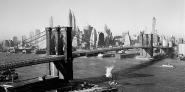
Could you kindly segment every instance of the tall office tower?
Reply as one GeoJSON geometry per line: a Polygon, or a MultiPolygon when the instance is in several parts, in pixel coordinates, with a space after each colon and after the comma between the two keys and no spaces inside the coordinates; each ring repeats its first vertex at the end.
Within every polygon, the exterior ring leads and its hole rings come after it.
{"type": "Polygon", "coordinates": [[[90,38],[93,27],[90,25],[86,25],[88,26],[85,26],[83,30],[84,32],[83,42],[85,42],[86,43],[85,48],[88,49],[90,48],[90,38]]]}
{"type": "Polygon", "coordinates": [[[68,26],[71,27],[73,27],[73,16],[71,10],[69,12],[69,22],[68,26]]]}
{"type": "Polygon", "coordinates": [[[52,15],[49,22],[49,26],[52,27],[53,27],[53,19],[52,15]]]}
{"type": "Polygon", "coordinates": [[[73,18],[73,27],[74,31],[78,31],[75,29],[77,29],[76,24],[76,19],[74,14],[74,12],[72,16],[73,18]]]}
{"type": "Polygon", "coordinates": [[[18,45],[18,37],[17,36],[13,36],[13,40],[12,38],[14,46],[15,47],[19,46],[18,45]]]}
{"type": "Polygon", "coordinates": [[[153,17],[152,24],[152,32],[153,34],[157,34],[156,25],[156,19],[157,18],[153,17]]]}
{"type": "Polygon", "coordinates": [[[158,46],[159,44],[159,35],[157,34],[156,25],[156,19],[157,18],[153,17],[152,24],[152,28],[153,40],[153,44],[154,46],[158,46]]]}
{"type": "Polygon", "coordinates": [[[76,20],[74,13],[72,13],[71,9],[69,12],[69,22],[68,26],[71,27],[72,27],[72,37],[74,37],[77,33],[78,35],[77,31],[76,20]]]}

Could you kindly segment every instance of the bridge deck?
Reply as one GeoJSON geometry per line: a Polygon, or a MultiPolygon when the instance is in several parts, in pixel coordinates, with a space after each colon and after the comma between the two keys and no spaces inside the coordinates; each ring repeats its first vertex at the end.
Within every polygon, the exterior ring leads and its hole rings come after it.
{"type": "MultiPolygon", "coordinates": [[[[62,61],[66,58],[65,57],[64,55],[57,55],[59,56],[53,55],[48,55],[50,56],[46,56],[37,58],[28,59],[24,60],[17,60],[19,61],[13,60],[13,62],[2,64],[0,64],[0,70],[3,70],[13,68],[17,68],[27,66],[39,64],[53,62],[62,61]]],[[[74,58],[76,57],[85,56],[87,54],[101,53],[102,52],[113,51],[126,49],[141,48],[145,49],[146,48],[152,48],[150,47],[143,47],[139,46],[141,47],[137,46],[139,47],[120,47],[104,48],[94,50],[78,51],[73,52],[73,56],[74,58]]],[[[168,49],[171,47],[155,47],[154,48],[168,49]]]]}

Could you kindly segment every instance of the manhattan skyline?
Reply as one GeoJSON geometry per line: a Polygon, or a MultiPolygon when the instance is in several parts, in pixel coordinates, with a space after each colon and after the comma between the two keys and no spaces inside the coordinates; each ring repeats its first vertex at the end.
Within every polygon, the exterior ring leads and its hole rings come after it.
{"type": "Polygon", "coordinates": [[[15,0],[0,0],[0,12],[1,10],[0,19],[0,40],[9,39],[15,36],[27,35],[28,37],[30,31],[34,31],[35,29],[39,29],[44,32],[44,28],[49,26],[49,22],[51,15],[53,18],[53,26],[61,25],[62,26],[68,26],[68,14],[70,9],[73,11],[76,18],[76,22],[77,26],[82,27],[86,26],[87,24],[91,25],[98,31],[104,31],[105,23],[110,28],[114,35],[118,35],[125,31],[129,31],[134,34],[140,31],[144,30],[148,33],[152,31],[152,18],[155,17],[156,19],[156,29],[159,34],[169,35],[173,35],[181,37],[185,36],[185,0],[15,0]]]}

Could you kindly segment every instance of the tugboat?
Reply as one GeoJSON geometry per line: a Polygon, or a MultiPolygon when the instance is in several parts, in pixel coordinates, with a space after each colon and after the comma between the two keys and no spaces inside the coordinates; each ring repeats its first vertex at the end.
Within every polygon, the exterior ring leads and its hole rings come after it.
{"type": "Polygon", "coordinates": [[[0,82],[3,82],[13,80],[18,79],[18,73],[15,72],[15,69],[10,69],[6,70],[0,71],[0,82]]]}

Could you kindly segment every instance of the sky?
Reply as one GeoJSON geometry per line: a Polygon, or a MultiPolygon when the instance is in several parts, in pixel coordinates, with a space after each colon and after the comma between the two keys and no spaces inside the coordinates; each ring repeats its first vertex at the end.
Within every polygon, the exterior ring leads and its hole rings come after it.
{"type": "Polygon", "coordinates": [[[150,33],[152,29],[152,18],[156,16],[157,22],[156,27],[158,34],[173,35],[180,37],[185,37],[185,0],[0,0],[0,40],[10,39],[14,36],[29,35],[30,31],[34,31],[39,28],[43,32],[45,27],[49,26],[49,21],[51,16],[53,17],[54,25],[55,26],[59,25],[64,26],[68,26],[68,16],[70,8],[73,11],[76,18],[77,25],[80,27],[83,27],[89,24],[93,26],[97,31],[104,31],[104,26],[106,23],[113,33],[113,35],[119,35],[123,32],[129,31],[133,34],[137,33],[141,30],[145,30],[146,32],[150,33]]]}

